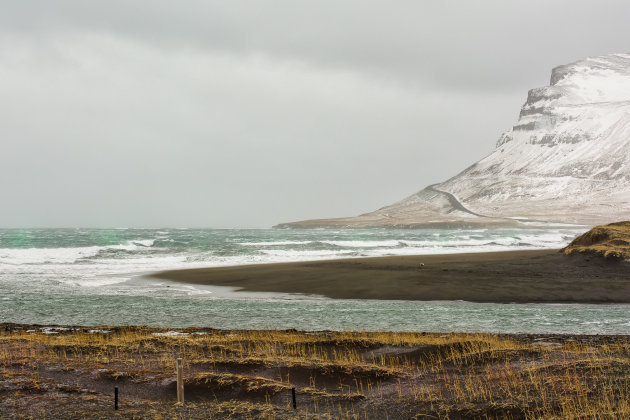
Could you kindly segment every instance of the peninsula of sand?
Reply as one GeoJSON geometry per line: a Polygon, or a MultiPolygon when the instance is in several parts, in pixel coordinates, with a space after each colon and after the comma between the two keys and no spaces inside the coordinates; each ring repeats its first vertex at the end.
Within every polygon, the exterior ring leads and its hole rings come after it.
{"type": "Polygon", "coordinates": [[[165,271],[151,276],[173,281],[204,285],[227,286],[249,291],[308,294],[343,299],[421,300],[461,300],[473,302],[521,303],[538,302],[630,303],[630,263],[626,261],[630,256],[630,222],[620,222],[594,228],[577,238],[562,250],[537,250],[435,255],[397,256],[237,266],[165,271]]]}

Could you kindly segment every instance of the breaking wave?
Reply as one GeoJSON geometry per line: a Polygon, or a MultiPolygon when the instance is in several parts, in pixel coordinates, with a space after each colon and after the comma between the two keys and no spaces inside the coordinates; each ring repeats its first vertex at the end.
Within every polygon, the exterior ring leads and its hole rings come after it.
{"type": "Polygon", "coordinates": [[[443,230],[434,229],[418,230],[357,229],[345,230],[322,229],[306,230],[282,230],[142,229],[0,229],[0,280],[10,281],[63,283],[79,285],[109,284],[127,281],[136,274],[160,270],[209,266],[220,266],[375,256],[497,251],[515,249],[561,248],[580,232],[575,230],[497,229],[443,230]]]}
{"type": "Polygon", "coordinates": [[[4,248],[0,248],[0,264],[16,265],[33,264],[70,264],[101,255],[110,255],[118,253],[134,253],[152,247],[155,240],[137,240],[133,241],[128,241],[124,244],[104,246],[73,247],[55,248],[28,248],[24,249],[4,248]]]}

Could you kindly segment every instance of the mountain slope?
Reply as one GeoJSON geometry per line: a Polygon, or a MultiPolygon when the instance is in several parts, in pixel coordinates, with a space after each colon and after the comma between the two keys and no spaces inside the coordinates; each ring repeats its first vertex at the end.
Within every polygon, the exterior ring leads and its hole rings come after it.
{"type": "Polygon", "coordinates": [[[494,152],[445,182],[430,186],[392,205],[357,217],[305,221],[278,225],[282,227],[344,226],[359,227],[407,227],[433,225],[487,225],[549,222],[591,225],[630,218],[630,53],[589,58],[553,69],[549,86],[530,90],[526,101],[521,110],[518,122],[500,138],[494,152]]]}

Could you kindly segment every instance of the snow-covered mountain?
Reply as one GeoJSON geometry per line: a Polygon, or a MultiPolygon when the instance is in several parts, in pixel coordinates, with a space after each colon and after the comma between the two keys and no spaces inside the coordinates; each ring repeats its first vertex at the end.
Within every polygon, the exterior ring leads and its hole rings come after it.
{"type": "Polygon", "coordinates": [[[592,225],[630,218],[630,53],[589,58],[553,69],[549,86],[530,90],[517,123],[500,137],[494,152],[445,182],[428,187],[394,204],[357,217],[315,220],[285,224],[279,226],[418,226],[434,224],[515,224],[547,222],[592,225]]]}

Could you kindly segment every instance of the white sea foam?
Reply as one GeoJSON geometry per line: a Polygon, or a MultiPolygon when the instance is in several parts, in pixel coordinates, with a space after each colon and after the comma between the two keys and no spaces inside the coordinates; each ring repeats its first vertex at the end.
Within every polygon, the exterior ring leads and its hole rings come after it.
{"type": "Polygon", "coordinates": [[[69,328],[65,327],[44,327],[39,330],[44,334],[57,334],[60,332],[69,330],[69,328]]]}
{"type": "Polygon", "coordinates": [[[320,241],[277,241],[255,242],[244,242],[238,244],[245,246],[276,246],[299,245],[319,244],[330,245],[338,247],[360,248],[381,247],[393,247],[400,246],[402,241],[398,240],[384,240],[380,241],[366,240],[324,240],[320,241]]]}
{"type": "Polygon", "coordinates": [[[54,264],[73,263],[82,258],[95,256],[104,247],[92,246],[91,247],[71,248],[39,248],[17,249],[0,249],[0,264],[20,265],[25,264],[39,264],[50,263],[54,264]]]}
{"type": "Polygon", "coordinates": [[[110,277],[104,276],[92,276],[85,274],[80,277],[66,277],[58,281],[61,283],[71,286],[78,286],[82,287],[93,288],[113,285],[125,282],[130,279],[129,277],[117,276],[110,277]]]}
{"type": "Polygon", "coordinates": [[[153,245],[154,240],[136,240],[117,245],[78,247],[74,248],[70,247],[64,248],[28,248],[24,249],[4,248],[0,249],[0,264],[20,265],[25,264],[63,264],[74,263],[82,259],[94,257],[98,255],[101,251],[111,250],[134,251],[141,249],[145,249],[153,245]]]}
{"type": "Polygon", "coordinates": [[[351,254],[354,252],[350,250],[304,250],[306,251],[298,250],[261,250],[264,254],[272,256],[284,257],[292,259],[303,259],[301,258],[307,259],[311,257],[332,256],[341,256],[351,254]]]}
{"type": "Polygon", "coordinates": [[[146,240],[137,240],[131,241],[132,244],[146,247],[150,247],[154,245],[155,239],[150,239],[146,240]]]}
{"type": "Polygon", "coordinates": [[[313,243],[313,241],[265,241],[261,242],[241,242],[237,244],[245,246],[275,246],[298,245],[305,245],[313,243]]]}
{"type": "Polygon", "coordinates": [[[385,240],[381,241],[361,240],[342,240],[338,241],[336,240],[334,241],[323,241],[325,243],[341,247],[360,248],[390,247],[396,247],[401,245],[402,241],[398,240],[385,240]]]}

